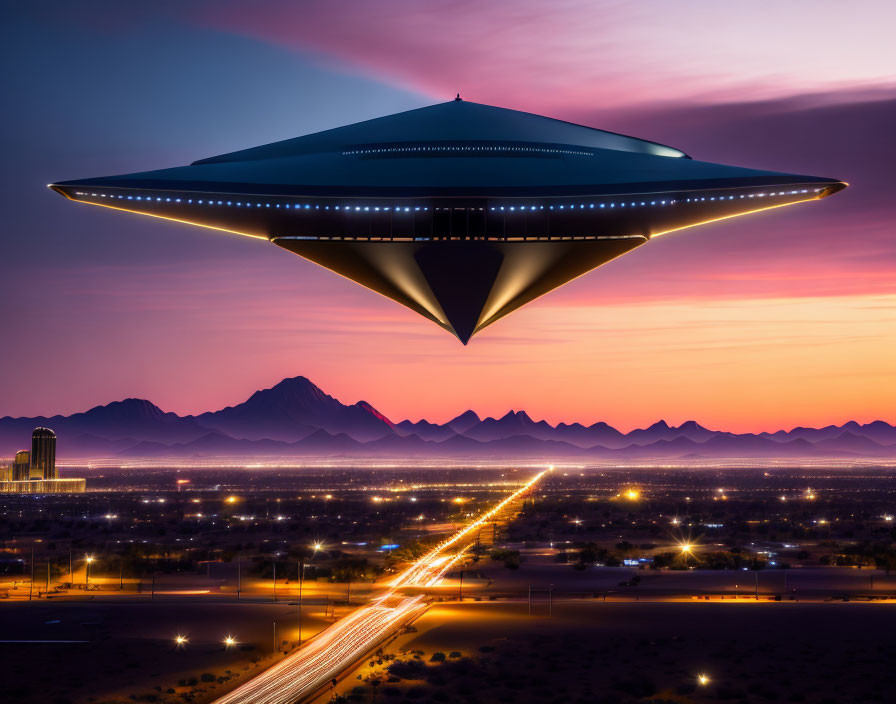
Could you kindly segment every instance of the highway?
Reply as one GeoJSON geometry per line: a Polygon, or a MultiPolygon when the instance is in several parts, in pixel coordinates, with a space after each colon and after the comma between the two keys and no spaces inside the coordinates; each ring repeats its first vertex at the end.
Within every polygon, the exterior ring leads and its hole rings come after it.
{"type": "Polygon", "coordinates": [[[213,704],[292,704],[312,694],[336,677],[360,658],[424,612],[429,604],[422,595],[409,596],[402,593],[402,588],[434,586],[461,557],[481,528],[496,518],[515,501],[527,493],[549,470],[537,474],[525,484],[428,552],[390,582],[388,591],[367,605],[357,609],[322,632],[304,647],[217,700],[213,704]]]}

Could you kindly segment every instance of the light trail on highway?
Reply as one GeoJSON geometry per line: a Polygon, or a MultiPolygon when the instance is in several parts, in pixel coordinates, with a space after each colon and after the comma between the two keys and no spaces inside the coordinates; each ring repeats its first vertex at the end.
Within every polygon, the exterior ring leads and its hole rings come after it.
{"type": "Polygon", "coordinates": [[[443,551],[461,541],[466,537],[470,537],[473,532],[483,527],[509,505],[530,490],[549,470],[544,470],[534,476],[531,480],[508,496],[487,512],[483,514],[446,540],[440,543],[392,581],[390,585],[396,588],[415,584],[419,584],[416,575],[429,569],[433,561],[440,557],[443,551]]]}
{"type": "Polygon", "coordinates": [[[217,700],[213,704],[293,704],[314,693],[399,629],[412,621],[427,609],[428,604],[422,595],[408,596],[401,593],[402,588],[434,586],[461,557],[470,545],[460,546],[464,539],[472,539],[476,531],[492,520],[537,484],[549,470],[544,470],[490,509],[434,548],[390,582],[388,591],[367,605],[359,608],[320,633],[304,647],[217,700]],[[455,545],[461,548],[455,553],[445,553],[455,545]]]}

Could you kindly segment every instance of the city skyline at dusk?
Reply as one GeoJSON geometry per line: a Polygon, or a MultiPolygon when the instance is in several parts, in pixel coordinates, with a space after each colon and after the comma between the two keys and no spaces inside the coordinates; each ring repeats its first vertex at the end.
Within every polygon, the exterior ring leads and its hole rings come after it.
{"type": "Polygon", "coordinates": [[[625,430],[663,419],[747,431],[881,419],[892,422],[896,301],[889,163],[894,155],[889,130],[896,111],[893,61],[872,52],[874,27],[853,28],[854,16],[767,6],[776,22],[701,2],[665,18],[661,8],[566,4],[546,18],[536,4],[483,11],[471,28],[439,2],[439,14],[385,2],[371,41],[355,41],[367,26],[344,4],[272,5],[273,11],[254,15],[237,3],[162,5],[125,13],[99,3],[90,12],[23,10],[7,24],[5,49],[30,71],[13,76],[14,107],[3,117],[7,133],[16,135],[2,193],[9,226],[1,289],[15,342],[0,352],[0,366],[21,371],[0,380],[0,415],[26,416],[76,412],[116,398],[143,397],[180,414],[224,407],[287,376],[307,375],[345,403],[368,399],[389,417],[445,421],[469,407],[486,417],[518,408],[553,422],[603,420],[625,430]],[[449,99],[457,92],[472,100],[546,115],[670,144],[698,159],[843,179],[852,186],[833,200],[704,226],[666,236],[557,290],[482,333],[466,347],[390,301],[259,242],[152,219],[66,205],[44,188],[51,181],[162,167],[449,99]],[[762,54],[729,50],[737,46],[763,41],[762,54]],[[58,71],[65,55],[80,57],[72,71],[58,71]],[[729,29],[709,35],[700,23],[729,29]]]}

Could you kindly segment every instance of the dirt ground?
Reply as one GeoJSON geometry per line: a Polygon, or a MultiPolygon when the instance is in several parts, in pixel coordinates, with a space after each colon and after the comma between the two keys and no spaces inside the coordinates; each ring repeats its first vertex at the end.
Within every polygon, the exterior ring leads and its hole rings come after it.
{"type": "MultiPolygon", "coordinates": [[[[281,649],[295,646],[298,636],[298,607],[289,604],[132,602],[7,602],[0,605],[0,660],[3,674],[0,702],[67,704],[118,702],[204,702],[233,687],[240,679],[273,664],[280,655],[274,651],[274,621],[281,649]],[[173,639],[180,633],[188,640],[178,648],[173,639]],[[237,643],[229,648],[222,643],[229,634],[237,643]]],[[[321,606],[306,606],[303,618],[303,634],[306,639],[328,624],[321,606]]]]}
{"type": "Polygon", "coordinates": [[[531,617],[526,604],[470,602],[436,605],[414,624],[416,632],[404,635],[344,679],[337,692],[344,701],[497,703],[528,704],[563,703],[628,704],[636,702],[705,704],[724,701],[748,704],[770,702],[805,702],[813,704],[845,704],[895,701],[896,672],[892,667],[892,649],[896,612],[890,604],[741,602],[737,603],[555,602],[549,618],[547,600],[536,601],[531,617]],[[700,674],[709,679],[701,685],[700,674]]]}

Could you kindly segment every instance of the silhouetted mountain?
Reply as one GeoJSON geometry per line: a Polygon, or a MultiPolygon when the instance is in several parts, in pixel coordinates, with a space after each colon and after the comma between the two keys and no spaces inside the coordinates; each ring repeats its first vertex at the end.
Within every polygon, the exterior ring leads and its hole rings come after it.
{"type": "Polygon", "coordinates": [[[782,442],[797,439],[802,439],[812,443],[837,437],[843,433],[845,428],[833,425],[829,425],[821,428],[796,427],[789,431],[780,430],[773,433],[760,433],[761,436],[768,437],[774,440],[782,442]]]}
{"type": "Polygon", "coordinates": [[[298,442],[293,444],[292,449],[297,450],[296,454],[327,455],[350,453],[360,448],[364,445],[345,433],[332,434],[323,429],[318,429],[298,442]]]}
{"type": "Polygon", "coordinates": [[[882,446],[896,445],[896,428],[883,421],[876,421],[862,425],[854,421],[850,421],[841,426],[830,425],[818,429],[802,427],[796,427],[789,431],[780,430],[774,433],[761,433],[776,440],[784,440],[800,438],[816,443],[823,440],[836,439],[846,432],[869,439],[882,446]]]}
{"type": "Polygon", "coordinates": [[[646,428],[633,430],[626,434],[626,438],[627,444],[646,445],[661,440],[673,439],[675,436],[672,429],[663,419],[646,428]]]}
{"type": "Polygon", "coordinates": [[[467,430],[480,422],[480,416],[471,410],[468,410],[449,421],[446,425],[454,431],[455,433],[462,434],[467,430]]]}
{"type": "Polygon", "coordinates": [[[464,435],[484,442],[516,436],[526,435],[543,439],[549,438],[554,429],[544,421],[535,422],[523,411],[511,411],[499,419],[489,417],[465,431],[464,435]]]}
{"type": "Polygon", "coordinates": [[[405,436],[391,435],[365,444],[364,449],[379,455],[407,457],[411,456],[420,457],[428,456],[436,453],[436,442],[426,440],[415,434],[405,436]]]}
{"type": "Polygon", "coordinates": [[[187,443],[176,443],[169,445],[162,443],[144,441],[120,453],[121,456],[140,458],[174,457],[185,458],[237,456],[250,456],[254,454],[278,455],[289,449],[289,443],[268,439],[254,441],[234,438],[223,433],[213,431],[187,443]]]}
{"type": "Polygon", "coordinates": [[[404,420],[392,427],[400,435],[406,436],[414,434],[425,440],[440,441],[446,439],[456,433],[449,425],[439,425],[431,423],[425,420],[421,420],[417,422],[412,422],[408,420],[404,420]]]}
{"type": "Polygon", "coordinates": [[[57,453],[62,455],[89,450],[89,455],[101,455],[113,449],[115,443],[108,442],[128,438],[135,442],[147,440],[168,443],[190,441],[209,431],[191,419],[164,412],[148,400],[129,398],[124,400],[94,407],[87,411],[67,416],[20,418],[3,417],[0,421],[0,454],[9,455],[18,449],[30,447],[31,431],[38,426],[50,427],[56,431],[58,439],[57,453]],[[69,448],[66,443],[78,437],[77,444],[69,448]]]}
{"type": "Polygon", "coordinates": [[[0,419],[0,455],[10,455],[18,449],[29,447],[32,428],[43,424],[57,431],[59,458],[227,458],[291,457],[513,459],[608,461],[716,458],[896,458],[896,428],[880,420],[863,425],[854,421],[817,429],[801,427],[769,433],[741,434],[710,430],[690,420],[675,428],[664,421],[624,433],[601,421],[587,427],[579,423],[552,424],[534,420],[524,411],[511,411],[499,418],[482,418],[468,410],[445,424],[404,420],[396,425],[365,400],[346,406],[303,377],[294,377],[255,393],[243,403],[193,417],[167,413],[145,399],[125,399],[69,416],[0,419]]]}
{"type": "Polygon", "coordinates": [[[605,423],[599,422],[587,427],[579,423],[566,424],[561,422],[553,428],[550,438],[556,440],[566,442],[584,448],[599,446],[612,449],[626,446],[625,437],[621,432],[605,423]]]}
{"type": "MultiPolygon", "coordinates": [[[[881,445],[885,446],[896,445],[896,427],[893,426],[883,421],[874,421],[870,423],[862,425],[854,424],[858,427],[857,431],[850,430],[870,439],[881,445]]],[[[848,428],[853,422],[845,424],[844,428],[848,428]]]]}
{"type": "Polygon", "coordinates": [[[867,456],[884,455],[893,454],[892,449],[883,446],[871,439],[851,432],[845,432],[834,438],[830,438],[813,443],[813,447],[819,451],[849,452],[867,456]]]}
{"type": "Polygon", "coordinates": [[[364,441],[380,438],[393,432],[391,422],[365,401],[348,406],[328,395],[306,378],[299,376],[283,380],[272,388],[258,391],[243,403],[196,416],[195,420],[205,427],[216,429],[234,436],[247,439],[271,438],[291,442],[307,437],[319,427],[333,434],[344,433],[357,440],[364,441]]]}

